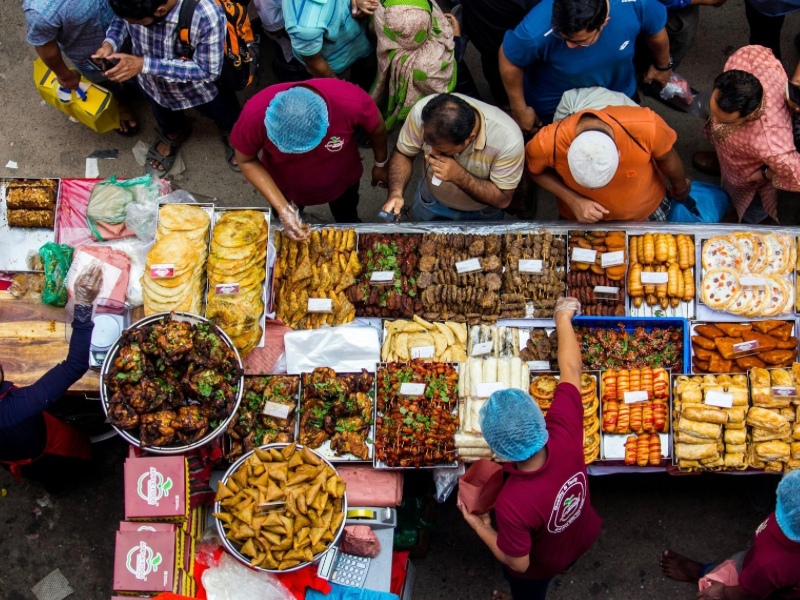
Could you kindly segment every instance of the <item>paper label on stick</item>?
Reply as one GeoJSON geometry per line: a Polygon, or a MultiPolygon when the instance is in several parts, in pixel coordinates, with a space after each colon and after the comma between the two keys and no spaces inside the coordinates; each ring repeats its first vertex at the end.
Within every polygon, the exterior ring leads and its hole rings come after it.
{"type": "Polygon", "coordinates": [[[151,266],[150,271],[150,279],[169,278],[174,278],[175,264],[156,264],[151,266]]]}
{"type": "Polygon", "coordinates": [[[240,283],[233,283],[231,284],[217,284],[215,287],[215,295],[234,295],[240,293],[240,283]]]}
{"type": "Polygon", "coordinates": [[[333,309],[332,303],[332,299],[320,298],[308,298],[308,312],[327,313],[331,313],[333,309]]]}
{"type": "Polygon", "coordinates": [[[491,342],[485,342],[474,344],[472,348],[471,356],[480,356],[488,354],[493,351],[494,343],[490,341],[491,342]]]}
{"type": "Polygon", "coordinates": [[[734,395],[729,393],[714,391],[708,391],[705,396],[704,403],[707,405],[725,408],[731,408],[733,405],[734,395]]]}
{"type": "Polygon", "coordinates": [[[602,268],[625,264],[625,258],[624,251],[615,251],[613,252],[607,252],[600,255],[602,268]]]}
{"type": "Polygon", "coordinates": [[[526,361],[531,371],[537,371],[550,370],[550,362],[546,360],[544,361],[526,361]]]}
{"type": "Polygon", "coordinates": [[[762,277],[749,277],[745,276],[739,278],[739,282],[741,286],[765,286],[767,283],[766,279],[762,277]]]}
{"type": "Polygon", "coordinates": [[[541,273],[543,269],[543,260],[525,259],[520,259],[518,262],[518,271],[521,273],[541,273]]]}
{"type": "Polygon", "coordinates": [[[633,403],[644,402],[648,401],[648,392],[644,390],[640,391],[634,391],[624,392],[624,403],[633,403]]]}
{"type": "Polygon", "coordinates": [[[419,396],[424,395],[427,386],[423,383],[402,383],[400,389],[400,395],[409,396],[419,396]]]}
{"type": "Polygon", "coordinates": [[[374,271],[370,277],[370,284],[390,284],[394,281],[395,275],[395,271],[374,271]]]}
{"type": "Polygon", "coordinates": [[[661,284],[668,283],[668,272],[641,272],[641,280],[642,284],[661,284]]]}
{"type": "Polygon", "coordinates": [[[280,419],[287,419],[293,407],[290,405],[268,401],[264,405],[262,412],[265,415],[280,419]]]}
{"type": "Polygon", "coordinates": [[[479,258],[473,258],[455,263],[456,270],[460,274],[464,274],[483,270],[479,258]]]}
{"type": "Polygon", "coordinates": [[[735,356],[740,357],[747,354],[754,354],[758,353],[760,345],[758,340],[752,340],[732,345],[732,350],[735,356]]]}
{"type": "Polygon", "coordinates": [[[592,289],[596,297],[606,297],[617,298],[619,293],[619,287],[601,286],[596,286],[592,289]]]}
{"type": "Polygon", "coordinates": [[[476,385],[477,391],[477,396],[480,398],[489,398],[492,393],[508,388],[503,382],[489,382],[487,383],[479,383],[476,385]]]}
{"type": "Polygon", "coordinates": [[[577,262],[584,263],[588,263],[592,264],[595,263],[597,252],[596,250],[574,247],[572,254],[572,261],[577,262]]]}
{"type": "Polygon", "coordinates": [[[781,386],[773,386],[771,389],[771,395],[775,397],[798,397],[797,387],[781,386]]]}
{"type": "Polygon", "coordinates": [[[423,358],[431,358],[435,357],[435,346],[429,345],[425,346],[414,347],[410,349],[411,359],[423,358]]]}

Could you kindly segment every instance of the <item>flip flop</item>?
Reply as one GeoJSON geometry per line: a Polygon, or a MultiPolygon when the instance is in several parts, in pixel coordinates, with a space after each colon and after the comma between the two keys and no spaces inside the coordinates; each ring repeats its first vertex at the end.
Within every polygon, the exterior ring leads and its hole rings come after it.
{"type": "Polygon", "coordinates": [[[227,136],[222,136],[222,141],[225,146],[226,161],[230,169],[238,173],[242,172],[239,166],[240,165],[231,163],[231,159],[235,156],[235,150],[230,144],[227,136]]]}
{"type": "Polygon", "coordinates": [[[125,123],[128,127],[128,131],[122,131],[119,129],[115,130],[117,134],[123,137],[132,137],[137,136],[140,132],[140,125],[131,126],[129,122],[137,120],[135,114],[127,105],[120,104],[119,107],[120,122],[125,123]]]}
{"type": "Polygon", "coordinates": [[[146,172],[152,176],[163,177],[167,175],[172,167],[176,159],[178,151],[188,138],[191,133],[191,128],[188,127],[180,133],[176,139],[171,139],[159,129],[155,129],[158,135],[158,139],[154,142],[148,150],[145,161],[146,172]],[[164,156],[157,151],[157,147],[159,143],[163,143],[170,148],[168,155],[164,156]],[[163,167],[163,170],[157,169],[150,164],[150,160],[155,161],[163,167]]]}

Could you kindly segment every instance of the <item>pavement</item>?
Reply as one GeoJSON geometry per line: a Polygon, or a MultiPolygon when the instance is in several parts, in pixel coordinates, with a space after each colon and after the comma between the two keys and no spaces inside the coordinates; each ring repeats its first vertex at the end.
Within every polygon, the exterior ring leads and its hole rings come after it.
{"type": "MultiPolygon", "coordinates": [[[[548,598],[562,599],[611,598],[615,600],[654,598],[695,598],[695,588],[664,579],[657,566],[660,553],[668,547],[703,562],[719,561],[749,545],[758,525],[772,509],[777,476],[706,475],[687,477],[660,475],[619,475],[590,478],[591,501],[604,521],[603,532],[594,547],[567,574],[554,578],[548,598]],[[755,498],[760,508],[754,509],[750,498],[755,498]]],[[[29,588],[58,567],[73,587],[75,600],[107,600],[111,594],[114,534],[123,515],[122,463],[127,449],[122,441],[115,439],[94,446],[97,465],[88,476],[76,481],[75,489],[63,498],[50,498],[37,485],[17,483],[6,471],[0,469],[0,537],[5,567],[0,572],[0,596],[5,600],[28,600],[35,597],[29,588]]],[[[95,150],[119,149],[118,160],[99,160],[100,176],[132,177],[143,173],[131,152],[137,140],[95,133],[41,102],[32,83],[33,50],[25,43],[23,15],[18,2],[0,3],[0,81],[4,99],[0,119],[0,177],[84,177],[85,159],[95,150]],[[3,168],[7,161],[18,162],[18,169],[3,168]]],[[[428,558],[417,561],[415,600],[449,599],[488,600],[493,589],[507,590],[497,562],[463,520],[452,498],[438,507],[428,558]]],[[[220,137],[214,125],[194,112],[194,134],[181,151],[187,168],[175,181],[178,185],[218,199],[224,206],[257,206],[265,203],[248,183],[226,166],[220,137]]],[[[703,7],[698,40],[679,70],[695,89],[707,91],[729,55],[748,41],[742,1],[732,0],[719,9],[703,7]]],[[[701,121],[646,99],[643,103],[660,113],[678,133],[677,150],[684,160],[689,178],[714,181],[693,171],[690,163],[693,152],[711,147],[701,133],[701,121]]],[[[374,222],[387,193],[369,186],[370,151],[362,151],[366,167],[361,189],[360,218],[374,222]]],[[[783,29],[783,49],[786,69],[793,70],[799,58],[792,41],[800,26],[798,14],[788,16],[783,29]]],[[[781,194],[779,212],[783,224],[798,223],[798,195],[781,194]]],[[[143,132],[141,139],[149,145],[154,140],[154,121],[142,100],[136,103],[143,132]]],[[[539,192],[536,220],[555,220],[557,216],[552,196],[539,192]]],[[[473,47],[466,58],[482,94],[488,94],[473,47]]],[[[262,55],[261,80],[265,86],[274,82],[268,67],[271,57],[265,44],[262,55]]],[[[306,211],[317,221],[331,220],[325,206],[306,211]]],[[[256,89],[240,94],[243,101],[256,89]]]]}

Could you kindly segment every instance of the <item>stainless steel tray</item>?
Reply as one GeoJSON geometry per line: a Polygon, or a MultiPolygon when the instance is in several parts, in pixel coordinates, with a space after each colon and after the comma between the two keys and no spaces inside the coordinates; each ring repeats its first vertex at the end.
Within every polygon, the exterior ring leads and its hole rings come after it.
{"type": "MultiPolygon", "coordinates": [[[[58,184],[56,191],[56,200],[54,212],[54,228],[21,228],[8,226],[7,215],[6,196],[7,186],[10,181],[24,180],[22,178],[5,178],[0,181],[0,238],[3,250],[0,254],[0,271],[20,272],[18,271],[32,272],[27,263],[28,252],[38,252],[39,248],[48,242],[55,242],[60,204],[61,180],[53,178],[58,184]]],[[[27,179],[27,181],[35,181],[35,179],[27,179]]]]}

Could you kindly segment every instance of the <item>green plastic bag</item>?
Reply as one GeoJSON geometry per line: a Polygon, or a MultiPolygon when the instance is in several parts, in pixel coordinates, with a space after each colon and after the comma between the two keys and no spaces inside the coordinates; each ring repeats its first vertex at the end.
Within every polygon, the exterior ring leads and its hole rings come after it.
{"type": "Polygon", "coordinates": [[[68,298],[66,283],[67,274],[70,268],[73,256],[73,247],[48,242],[38,250],[44,264],[45,282],[41,298],[44,304],[62,307],[66,305],[68,298]]]}
{"type": "Polygon", "coordinates": [[[125,237],[122,233],[127,214],[128,205],[132,203],[156,199],[158,195],[158,185],[149,174],[143,176],[118,182],[115,175],[98,183],[93,187],[86,211],[87,223],[94,237],[100,242],[121,237],[125,237]],[[104,224],[98,227],[98,222],[104,224]]]}

